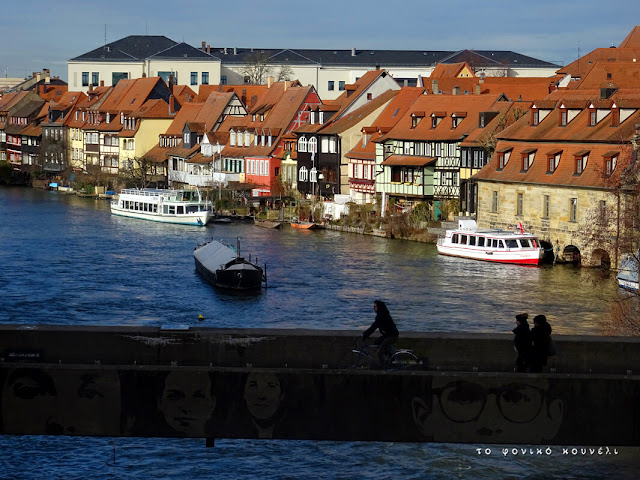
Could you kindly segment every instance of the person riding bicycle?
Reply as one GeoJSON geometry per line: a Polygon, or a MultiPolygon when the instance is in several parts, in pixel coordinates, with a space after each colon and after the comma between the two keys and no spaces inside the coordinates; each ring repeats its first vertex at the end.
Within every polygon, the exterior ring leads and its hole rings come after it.
{"type": "Polygon", "coordinates": [[[393,320],[385,303],[380,300],[374,300],[374,310],[376,313],[376,317],[373,323],[362,335],[363,342],[378,328],[382,336],[375,340],[375,344],[379,346],[377,354],[380,366],[385,365],[385,359],[389,350],[390,346],[398,340],[399,334],[398,330],[393,320]]]}

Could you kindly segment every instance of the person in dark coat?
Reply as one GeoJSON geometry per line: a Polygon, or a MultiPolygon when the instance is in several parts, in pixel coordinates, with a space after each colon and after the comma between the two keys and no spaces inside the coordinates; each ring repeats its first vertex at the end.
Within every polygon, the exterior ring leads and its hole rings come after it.
{"type": "Polygon", "coordinates": [[[534,326],[531,331],[532,346],[532,350],[530,371],[535,373],[542,372],[542,368],[547,364],[547,359],[550,335],[551,335],[552,329],[544,315],[537,315],[534,319],[534,326]]]}
{"type": "Polygon", "coordinates": [[[399,334],[398,330],[393,320],[385,303],[380,300],[374,300],[374,310],[376,313],[376,318],[372,325],[363,333],[362,338],[364,342],[377,328],[382,335],[374,343],[379,346],[378,351],[378,358],[380,366],[384,366],[385,358],[390,346],[398,340],[399,334]]]}
{"type": "Polygon", "coordinates": [[[516,368],[517,372],[527,372],[529,367],[531,352],[531,344],[532,344],[530,327],[527,321],[528,317],[528,313],[524,313],[516,315],[516,323],[517,325],[513,332],[515,336],[513,341],[515,350],[518,354],[516,361],[516,368]]]}

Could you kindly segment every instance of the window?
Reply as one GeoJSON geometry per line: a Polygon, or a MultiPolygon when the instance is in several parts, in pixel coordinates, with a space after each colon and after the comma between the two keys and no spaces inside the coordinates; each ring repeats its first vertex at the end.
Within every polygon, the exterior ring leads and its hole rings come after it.
{"type": "Polygon", "coordinates": [[[523,200],[524,194],[518,191],[517,196],[517,208],[516,215],[518,216],[522,216],[523,214],[523,200]]]}
{"type": "Polygon", "coordinates": [[[432,123],[431,127],[432,129],[436,128],[437,124],[438,124],[438,120],[437,117],[432,117],[432,123]]]}
{"type": "Polygon", "coordinates": [[[89,72],[82,72],[82,86],[89,86],[89,72]]]}
{"type": "Polygon", "coordinates": [[[309,139],[308,144],[308,151],[311,153],[316,153],[317,151],[317,138],[315,137],[313,137],[309,139]]]}
{"type": "Polygon", "coordinates": [[[230,132],[230,145],[232,146],[236,146],[236,132],[232,130],[230,132]]]}
{"type": "Polygon", "coordinates": [[[317,181],[317,170],[314,166],[310,171],[310,182],[312,183],[316,183],[317,181]]]}
{"type": "Polygon", "coordinates": [[[98,86],[99,84],[99,72],[92,72],[92,85],[94,86],[98,86]]]}
{"type": "Polygon", "coordinates": [[[460,123],[462,119],[461,117],[452,117],[452,129],[455,129],[460,123]]]}
{"type": "Polygon", "coordinates": [[[597,123],[597,118],[596,111],[593,109],[591,109],[590,112],[589,122],[589,126],[595,126],[597,123]]]}
{"type": "Polygon", "coordinates": [[[337,146],[336,138],[334,137],[330,137],[329,140],[329,153],[337,153],[337,151],[336,144],[337,146]]]}
{"type": "Polygon", "coordinates": [[[392,167],[391,170],[391,182],[400,183],[401,181],[402,176],[402,172],[400,167],[392,167]]]}
{"type": "Polygon", "coordinates": [[[244,136],[244,145],[248,147],[249,145],[250,147],[250,133],[249,131],[245,131],[244,136]]]}
{"type": "Polygon", "coordinates": [[[498,211],[498,191],[493,191],[492,194],[492,213],[497,213],[498,211]]]}
{"type": "Polygon", "coordinates": [[[569,222],[577,222],[577,198],[572,198],[570,199],[569,208],[569,222]]]}
{"type": "Polygon", "coordinates": [[[554,173],[557,168],[558,167],[561,155],[561,152],[557,152],[548,156],[548,168],[547,173],[554,173]]]}
{"type": "Polygon", "coordinates": [[[336,82],[332,81],[328,81],[328,89],[329,91],[333,91],[334,89],[334,83],[336,82]]]}
{"type": "Polygon", "coordinates": [[[550,210],[550,196],[548,195],[543,195],[543,218],[549,218],[550,210]]]}
{"type": "Polygon", "coordinates": [[[123,79],[128,79],[128,73],[126,72],[113,72],[112,75],[112,86],[116,86],[118,82],[123,79]]]}
{"type": "Polygon", "coordinates": [[[372,98],[372,93],[367,93],[367,100],[372,100],[373,96],[372,98]]]}
{"type": "Polygon", "coordinates": [[[339,81],[339,91],[344,91],[345,89],[345,81],[339,81]]]}
{"type": "Polygon", "coordinates": [[[412,146],[412,142],[404,142],[403,151],[404,155],[411,155],[412,146]]]}
{"type": "Polygon", "coordinates": [[[566,126],[567,124],[567,111],[565,110],[561,110],[560,117],[560,125],[562,126],[566,126]]]}
{"type": "Polygon", "coordinates": [[[198,72],[191,72],[191,85],[197,85],[198,77],[198,72]]]}
{"type": "Polygon", "coordinates": [[[329,137],[323,136],[325,137],[321,137],[321,153],[328,153],[329,151],[329,137]]]}
{"type": "Polygon", "coordinates": [[[435,156],[441,156],[441,153],[442,147],[441,143],[436,143],[435,146],[435,156]]]}
{"type": "Polygon", "coordinates": [[[539,112],[536,110],[535,109],[532,113],[533,117],[532,122],[534,126],[537,126],[539,123],[539,112]]]}
{"type": "Polygon", "coordinates": [[[607,175],[611,175],[615,169],[617,164],[617,155],[606,159],[605,164],[605,174],[607,175]]]}
{"type": "Polygon", "coordinates": [[[209,83],[209,72],[202,72],[201,76],[202,80],[202,82],[201,80],[202,85],[208,85],[209,83]]]}
{"type": "Polygon", "coordinates": [[[227,76],[224,75],[220,77],[220,83],[223,85],[227,85],[227,76]]]}
{"type": "Polygon", "coordinates": [[[582,174],[582,173],[586,168],[589,156],[589,152],[583,154],[579,153],[575,155],[575,174],[578,175],[582,174]]]}
{"type": "Polygon", "coordinates": [[[307,182],[308,178],[308,170],[304,166],[299,169],[299,181],[303,182],[307,182]]]}
{"type": "Polygon", "coordinates": [[[470,157],[470,153],[468,149],[464,149],[462,150],[461,151],[461,167],[463,168],[467,168],[471,167],[470,157]]]}

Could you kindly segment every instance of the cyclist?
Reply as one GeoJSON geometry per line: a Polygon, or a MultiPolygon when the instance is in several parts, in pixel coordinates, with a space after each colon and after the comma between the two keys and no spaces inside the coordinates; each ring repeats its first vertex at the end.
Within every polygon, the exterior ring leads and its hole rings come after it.
{"type": "Polygon", "coordinates": [[[383,301],[379,300],[374,300],[374,310],[376,313],[376,317],[373,323],[362,335],[363,342],[378,328],[381,335],[374,343],[379,346],[377,354],[380,366],[384,366],[385,358],[388,353],[390,346],[398,340],[399,334],[398,330],[391,316],[387,307],[383,301]]]}

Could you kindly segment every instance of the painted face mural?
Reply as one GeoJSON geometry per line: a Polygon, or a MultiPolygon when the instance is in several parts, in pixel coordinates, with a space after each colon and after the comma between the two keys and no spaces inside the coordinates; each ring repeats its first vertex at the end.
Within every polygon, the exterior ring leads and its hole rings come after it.
{"type": "Polygon", "coordinates": [[[551,439],[557,434],[563,418],[563,404],[561,400],[550,398],[548,392],[548,382],[543,379],[483,378],[479,381],[469,378],[434,377],[430,399],[415,397],[412,402],[414,421],[423,435],[436,441],[453,442],[475,438],[477,442],[508,443],[526,438],[526,443],[536,444],[551,439]]]}
{"type": "Polygon", "coordinates": [[[5,432],[61,434],[66,435],[100,433],[118,434],[120,411],[120,387],[119,378],[116,371],[106,370],[93,374],[84,374],[73,372],[58,372],[27,368],[20,368],[9,372],[4,385],[2,396],[2,417],[5,432]]]}
{"type": "Polygon", "coordinates": [[[167,375],[161,397],[158,401],[158,409],[164,417],[167,424],[177,432],[190,436],[200,437],[205,436],[205,426],[215,409],[216,399],[212,392],[212,385],[210,377],[207,372],[182,372],[172,371],[167,375]]]}
{"type": "Polygon", "coordinates": [[[283,393],[281,383],[277,375],[270,373],[257,373],[253,372],[248,375],[245,385],[244,396],[246,407],[252,416],[260,437],[272,437],[274,424],[279,418],[277,414],[280,408],[283,397],[283,393]]]}

